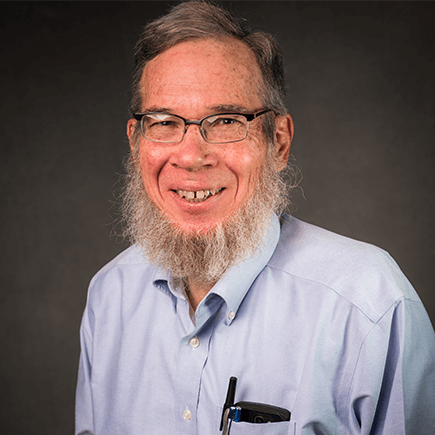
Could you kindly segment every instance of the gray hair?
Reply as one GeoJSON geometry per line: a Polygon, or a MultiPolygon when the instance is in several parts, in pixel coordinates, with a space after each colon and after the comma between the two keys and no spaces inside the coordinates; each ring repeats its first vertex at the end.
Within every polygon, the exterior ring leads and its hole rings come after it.
{"type": "MultiPolygon", "coordinates": [[[[272,36],[262,32],[251,32],[246,19],[234,17],[227,11],[207,1],[188,1],[173,7],[169,13],[147,24],[144,29],[135,47],[134,53],[135,67],[133,79],[132,99],[130,107],[131,115],[141,111],[141,102],[140,84],[144,68],[147,63],[161,53],[179,43],[197,39],[217,39],[234,38],[246,44],[252,51],[256,57],[263,81],[259,94],[260,99],[265,108],[271,109],[277,114],[285,114],[287,111],[284,104],[285,90],[284,71],[282,53],[272,36]]],[[[266,115],[265,131],[269,141],[273,136],[272,120],[266,115]]]]}

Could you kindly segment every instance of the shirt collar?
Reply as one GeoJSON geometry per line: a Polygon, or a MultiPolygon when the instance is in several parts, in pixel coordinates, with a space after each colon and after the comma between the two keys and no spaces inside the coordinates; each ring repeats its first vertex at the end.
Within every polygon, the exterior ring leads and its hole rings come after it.
{"type": "Polygon", "coordinates": [[[280,235],[280,226],[278,217],[274,214],[271,219],[265,240],[263,244],[254,255],[227,270],[215,286],[211,289],[210,293],[213,293],[223,298],[227,306],[227,320],[229,325],[233,321],[236,316],[241,303],[257,277],[267,264],[272,256],[278,243],[280,235]]]}
{"type": "MultiPolygon", "coordinates": [[[[227,306],[227,324],[231,324],[236,316],[240,305],[254,281],[261,271],[266,266],[273,254],[279,241],[280,233],[280,225],[278,217],[274,213],[271,220],[264,243],[253,256],[230,268],[226,272],[211,290],[209,294],[197,307],[197,316],[201,315],[202,308],[206,299],[213,295],[218,295],[224,300],[227,306]]],[[[171,275],[169,271],[157,269],[153,281],[154,286],[165,293],[169,294],[172,298],[174,303],[174,309],[176,309],[176,299],[185,297],[171,288],[171,275]]]]}

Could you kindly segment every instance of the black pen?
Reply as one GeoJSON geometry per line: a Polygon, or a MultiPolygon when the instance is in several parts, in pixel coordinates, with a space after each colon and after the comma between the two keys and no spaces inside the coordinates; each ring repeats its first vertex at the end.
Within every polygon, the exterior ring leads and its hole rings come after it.
{"type": "Polygon", "coordinates": [[[235,377],[231,377],[229,381],[228,389],[225,404],[224,403],[222,414],[220,428],[219,430],[222,431],[223,428],[225,411],[234,404],[236,386],[237,382],[237,378],[235,377]]]}

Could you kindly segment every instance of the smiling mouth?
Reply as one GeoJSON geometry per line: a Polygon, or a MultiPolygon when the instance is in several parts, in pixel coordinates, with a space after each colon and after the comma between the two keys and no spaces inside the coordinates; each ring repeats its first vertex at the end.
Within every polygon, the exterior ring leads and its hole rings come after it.
{"type": "Polygon", "coordinates": [[[185,199],[190,202],[202,202],[206,200],[210,197],[215,195],[221,192],[224,188],[207,190],[192,191],[178,190],[174,190],[180,197],[185,199]]]}

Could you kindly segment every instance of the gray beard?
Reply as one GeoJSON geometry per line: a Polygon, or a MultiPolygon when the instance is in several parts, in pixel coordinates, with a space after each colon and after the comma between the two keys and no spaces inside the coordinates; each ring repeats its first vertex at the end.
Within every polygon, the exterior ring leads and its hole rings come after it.
{"type": "Polygon", "coordinates": [[[226,221],[203,234],[181,231],[154,204],[149,198],[143,185],[138,162],[138,144],[135,143],[136,155],[131,154],[126,164],[127,182],[123,192],[121,208],[124,224],[123,235],[139,246],[147,260],[163,270],[169,270],[175,279],[181,279],[207,286],[213,286],[228,268],[252,256],[264,242],[272,214],[281,212],[287,202],[286,186],[275,169],[275,162],[270,150],[259,178],[258,187],[248,202],[226,221]]]}

